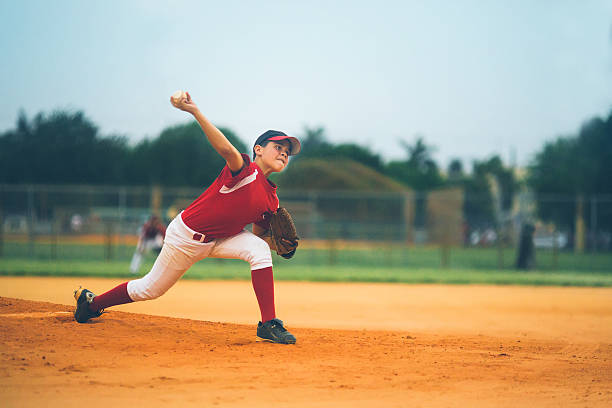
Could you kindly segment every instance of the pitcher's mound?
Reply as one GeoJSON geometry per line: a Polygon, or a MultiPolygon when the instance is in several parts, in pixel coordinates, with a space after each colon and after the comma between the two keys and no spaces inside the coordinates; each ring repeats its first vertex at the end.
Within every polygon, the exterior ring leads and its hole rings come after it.
{"type": "Polygon", "coordinates": [[[459,335],[449,336],[402,332],[327,330],[288,327],[298,340],[294,346],[255,342],[256,324],[250,326],[160,317],[111,311],[85,324],[75,323],[69,306],[0,297],[0,397],[4,406],[91,407],[158,406],[307,407],[439,406],[608,406],[612,398],[612,350],[609,344],[597,348],[546,341],[459,335]]]}

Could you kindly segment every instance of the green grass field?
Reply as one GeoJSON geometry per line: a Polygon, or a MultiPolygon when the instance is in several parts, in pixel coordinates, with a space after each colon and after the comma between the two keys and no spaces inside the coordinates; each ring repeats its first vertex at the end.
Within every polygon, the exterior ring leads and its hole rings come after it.
{"type": "MultiPolygon", "coordinates": [[[[412,283],[536,285],[565,286],[612,286],[612,273],[576,271],[562,271],[554,272],[537,270],[528,272],[511,270],[423,268],[395,267],[321,266],[292,265],[288,262],[277,262],[275,268],[275,277],[279,280],[339,282],[389,282],[412,283]]],[[[138,276],[128,273],[128,261],[115,261],[107,262],[82,260],[78,261],[51,261],[47,260],[3,259],[0,263],[0,275],[41,276],[88,276],[125,278],[132,279],[138,276]]],[[[248,264],[240,261],[207,259],[196,264],[185,274],[184,279],[237,280],[247,280],[251,278],[248,264]]],[[[142,275],[152,266],[153,258],[140,269],[142,275]]]]}
{"type": "MultiPolygon", "coordinates": [[[[274,255],[275,275],[278,280],[388,282],[419,283],[549,285],[564,286],[612,286],[612,254],[577,254],[566,252],[539,251],[536,255],[537,268],[530,271],[519,271],[514,269],[515,249],[451,248],[446,257],[440,248],[422,247],[382,246],[365,249],[335,249],[333,244],[324,249],[300,248],[293,260],[286,260],[274,255]]],[[[4,242],[0,259],[0,275],[55,276],[89,276],[133,278],[128,269],[134,246],[116,245],[109,248],[102,245],[93,245],[26,243],[4,242]]],[[[245,262],[233,260],[207,259],[193,266],[186,274],[186,279],[250,279],[249,267],[245,262]]],[[[155,254],[149,254],[141,270],[142,274],[148,271],[155,259],[155,254]]]]}
{"type": "MultiPolygon", "coordinates": [[[[408,247],[397,245],[383,245],[354,249],[347,243],[343,249],[331,242],[325,247],[318,249],[306,246],[300,247],[295,257],[290,261],[292,266],[347,266],[433,268],[447,267],[453,269],[496,269],[501,270],[514,268],[517,251],[513,248],[450,248],[444,263],[444,252],[440,248],[423,246],[408,247]]],[[[58,245],[36,242],[4,242],[0,254],[0,263],[4,259],[18,259],[64,261],[129,261],[135,248],[130,245],[115,244],[109,248],[103,245],[79,244],[64,244],[58,245]]],[[[554,252],[550,250],[538,250],[536,254],[536,268],[545,271],[591,271],[612,272],[612,253],[590,253],[576,254],[572,252],[554,252]]],[[[283,264],[284,259],[276,258],[283,264]]]]}

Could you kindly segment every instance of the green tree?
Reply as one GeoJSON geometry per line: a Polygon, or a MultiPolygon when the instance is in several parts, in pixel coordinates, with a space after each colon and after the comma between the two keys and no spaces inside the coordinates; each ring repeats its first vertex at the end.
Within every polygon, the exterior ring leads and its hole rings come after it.
{"type": "Polygon", "coordinates": [[[0,136],[0,182],[11,183],[75,183],[90,184],[117,183],[123,180],[125,160],[129,152],[126,138],[117,136],[103,137],[99,136],[97,127],[81,112],[56,111],[48,115],[39,112],[30,122],[24,112],[19,114],[15,129],[6,132],[0,136]]]}
{"type": "Polygon", "coordinates": [[[512,207],[514,197],[517,188],[517,184],[513,170],[504,166],[501,159],[497,154],[491,158],[485,161],[480,162],[476,165],[483,174],[491,175],[495,180],[498,186],[499,190],[501,205],[501,210],[505,211],[509,211],[512,207]]]}
{"type": "Polygon", "coordinates": [[[380,156],[371,152],[369,148],[360,146],[356,144],[351,144],[347,143],[338,145],[331,149],[329,155],[335,157],[342,158],[342,157],[351,159],[380,172],[384,172],[384,166],[380,156]]]}
{"type": "MultiPolygon", "coordinates": [[[[197,122],[193,121],[185,124],[176,125],[164,129],[158,137],[152,140],[145,140],[134,146],[132,163],[130,167],[130,182],[137,184],[158,184],[166,186],[183,186],[206,187],[214,181],[221,171],[225,162],[209,143],[197,122]]],[[[229,128],[219,128],[229,140],[240,152],[251,153],[244,144],[229,128]]]]}
{"type": "Polygon", "coordinates": [[[471,174],[460,177],[458,169],[453,172],[449,171],[449,174],[456,174],[453,178],[449,177],[451,184],[463,185],[464,190],[464,216],[470,228],[483,228],[496,226],[500,222],[507,221],[507,214],[511,210],[517,186],[513,170],[504,166],[500,157],[496,155],[486,160],[474,160],[471,174]],[[499,190],[499,209],[496,203],[492,188],[492,183],[496,184],[499,190]]]}
{"type": "Polygon", "coordinates": [[[305,126],[303,136],[302,134],[300,138],[301,144],[301,150],[300,157],[307,156],[313,156],[318,152],[324,150],[324,148],[330,146],[326,139],[325,130],[323,127],[309,128],[311,127],[305,126]]]}
{"type": "Polygon", "coordinates": [[[471,229],[486,228],[496,225],[495,209],[493,196],[491,190],[489,169],[486,162],[474,161],[473,166],[472,173],[463,179],[464,195],[464,200],[463,213],[467,223],[471,229]]]}
{"type": "Polygon", "coordinates": [[[326,139],[324,127],[311,128],[305,127],[304,134],[301,138],[301,144],[302,148],[301,152],[295,159],[308,158],[323,158],[331,160],[351,159],[380,172],[384,171],[384,165],[381,157],[373,152],[368,148],[352,143],[345,143],[337,145],[331,144],[326,139]]]}
{"type": "Polygon", "coordinates": [[[402,161],[392,161],[386,167],[387,174],[418,191],[428,191],[442,186],[444,182],[437,165],[432,156],[433,148],[425,144],[422,137],[418,137],[413,145],[403,141],[401,142],[406,152],[407,156],[406,160],[402,161]]]}
{"type": "MultiPolygon", "coordinates": [[[[553,223],[562,229],[573,231],[576,206],[576,199],[581,196],[588,200],[599,194],[612,194],[612,184],[610,180],[610,163],[612,163],[612,110],[606,119],[595,118],[583,124],[577,136],[560,137],[553,141],[546,143],[529,166],[528,184],[536,195],[538,214],[542,220],[553,223]]],[[[600,211],[597,215],[598,228],[612,232],[612,212],[600,211]]],[[[585,216],[589,220],[591,205],[586,205],[585,216]]]]}
{"type": "Polygon", "coordinates": [[[462,162],[458,159],[453,159],[448,166],[447,175],[449,182],[458,182],[462,181],[465,175],[464,174],[463,166],[462,162]]]}

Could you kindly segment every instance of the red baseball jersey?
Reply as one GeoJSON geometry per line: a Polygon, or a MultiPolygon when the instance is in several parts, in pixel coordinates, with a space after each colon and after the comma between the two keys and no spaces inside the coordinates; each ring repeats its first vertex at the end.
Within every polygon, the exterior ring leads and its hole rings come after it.
{"type": "Polygon", "coordinates": [[[255,223],[267,229],[269,225],[268,215],[278,209],[279,201],[276,192],[277,186],[266,178],[260,169],[246,154],[242,154],[245,164],[238,174],[234,176],[226,165],[213,184],[182,212],[182,220],[191,229],[214,238],[222,238],[235,235],[242,231],[248,224],[255,223]]]}

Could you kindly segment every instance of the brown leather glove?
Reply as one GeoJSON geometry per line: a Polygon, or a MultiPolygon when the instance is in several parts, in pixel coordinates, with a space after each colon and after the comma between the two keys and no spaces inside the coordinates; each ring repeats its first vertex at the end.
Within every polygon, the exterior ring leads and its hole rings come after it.
{"type": "Polygon", "coordinates": [[[292,218],[289,212],[284,207],[280,207],[276,212],[272,214],[270,221],[270,227],[271,237],[276,249],[277,254],[287,258],[292,257],[295,253],[298,243],[299,238],[292,218]]]}

